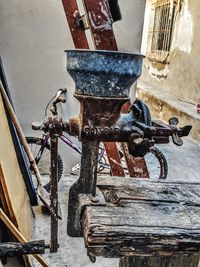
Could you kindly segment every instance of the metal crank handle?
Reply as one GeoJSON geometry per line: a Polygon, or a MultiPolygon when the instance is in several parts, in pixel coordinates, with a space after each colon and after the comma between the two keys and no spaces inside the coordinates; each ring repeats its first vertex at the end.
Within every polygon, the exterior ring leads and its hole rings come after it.
{"type": "Polygon", "coordinates": [[[181,127],[177,129],[174,129],[172,133],[172,139],[174,144],[178,146],[179,146],[183,145],[183,141],[182,141],[181,137],[188,136],[192,128],[192,126],[190,125],[186,125],[188,126],[181,127]]]}

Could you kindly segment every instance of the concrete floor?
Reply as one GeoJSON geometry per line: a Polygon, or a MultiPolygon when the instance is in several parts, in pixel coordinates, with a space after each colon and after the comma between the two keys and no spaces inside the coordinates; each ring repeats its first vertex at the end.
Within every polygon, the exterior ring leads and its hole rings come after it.
{"type": "Polygon", "coordinates": [[[193,142],[189,139],[187,138],[183,138],[184,142],[183,146],[177,146],[172,143],[171,141],[169,145],[158,145],[159,149],[163,152],[167,160],[168,164],[169,173],[168,174],[168,179],[173,180],[191,181],[199,181],[200,183],[200,144],[197,144],[193,142]]]}
{"type": "MultiPolygon", "coordinates": [[[[51,265],[53,267],[117,267],[119,260],[117,259],[108,259],[98,258],[96,263],[92,264],[86,254],[86,250],[84,246],[83,238],[71,238],[67,235],[66,231],[67,209],[68,190],[70,186],[77,178],[77,176],[63,176],[59,184],[59,197],[61,205],[62,215],[63,219],[59,223],[59,239],[60,247],[58,253],[54,254],[48,253],[44,256],[51,265]]],[[[192,142],[186,138],[184,144],[181,148],[176,146],[171,143],[168,145],[160,145],[159,147],[165,155],[167,159],[169,167],[169,172],[168,179],[172,180],[195,181],[200,181],[200,146],[192,142]]],[[[34,210],[36,215],[35,220],[34,239],[45,239],[47,243],[49,243],[50,235],[50,220],[49,216],[42,213],[40,207],[36,207],[34,210]]],[[[34,261],[34,267],[40,267],[41,265],[34,261]]],[[[7,265],[10,266],[17,266],[15,265],[7,265]]]]}
{"type": "MultiPolygon", "coordinates": [[[[83,238],[72,238],[68,236],[66,231],[67,223],[66,224],[67,218],[67,211],[68,191],[69,187],[77,178],[77,176],[64,176],[60,182],[59,187],[59,199],[61,207],[62,215],[63,219],[59,221],[59,241],[60,247],[57,254],[51,254],[47,253],[44,257],[47,258],[48,262],[51,263],[51,267],[108,267],[112,267],[117,266],[118,260],[116,259],[107,259],[99,258],[95,264],[92,264],[87,256],[87,252],[84,246],[83,238]]],[[[50,233],[50,219],[48,215],[41,214],[41,208],[36,208],[35,211],[36,215],[35,228],[35,238],[44,239],[49,243],[50,233]]],[[[35,260],[34,263],[34,267],[40,267],[40,263],[39,265],[35,260]]]]}

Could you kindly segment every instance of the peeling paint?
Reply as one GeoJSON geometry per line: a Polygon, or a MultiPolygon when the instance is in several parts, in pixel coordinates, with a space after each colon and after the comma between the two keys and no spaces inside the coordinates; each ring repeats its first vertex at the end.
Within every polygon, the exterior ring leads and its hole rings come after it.
{"type": "Polygon", "coordinates": [[[200,38],[199,29],[199,5],[198,1],[186,0],[182,1],[182,5],[177,4],[176,7],[174,21],[174,31],[172,35],[172,45],[169,54],[166,52],[166,58],[161,62],[162,57],[160,57],[159,53],[154,55],[151,54],[151,49],[152,35],[148,34],[150,29],[153,25],[152,18],[150,16],[150,10],[154,0],[147,0],[147,8],[146,12],[143,39],[143,50],[148,57],[145,59],[143,71],[142,80],[150,84],[156,88],[160,88],[160,94],[164,91],[169,92],[176,97],[191,101],[198,104],[200,100],[200,72],[199,66],[200,62],[199,57],[200,50],[199,45],[200,38]]]}
{"type": "Polygon", "coordinates": [[[177,48],[182,51],[187,53],[191,53],[192,48],[193,36],[193,20],[192,15],[189,9],[188,2],[188,0],[185,0],[182,12],[180,13],[180,17],[178,23],[177,22],[177,27],[175,35],[175,40],[173,44],[174,48],[177,48]]]}
{"type": "Polygon", "coordinates": [[[98,25],[97,26],[94,19],[95,17],[95,13],[93,12],[88,12],[89,20],[90,18],[91,26],[95,29],[97,29],[102,31],[106,30],[110,30],[112,29],[112,25],[111,21],[107,22],[109,21],[102,21],[102,24],[98,25]]]}
{"type": "Polygon", "coordinates": [[[110,16],[109,18],[109,13],[107,9],[106,8],[105,4],[102,2],[99,3],[101,12],[102,15],[96,14],[96,13],[92,11],[93,12],[88,12],[89,19],[91,23],[92,28],[96,29],[97,30],[104,31],[113,29],[112,28],[112,22],[110,16]],[[104,16],[105,18],[102,17],[104,16]],[[99,22],[101,23],[98,23],[99,22]]]}

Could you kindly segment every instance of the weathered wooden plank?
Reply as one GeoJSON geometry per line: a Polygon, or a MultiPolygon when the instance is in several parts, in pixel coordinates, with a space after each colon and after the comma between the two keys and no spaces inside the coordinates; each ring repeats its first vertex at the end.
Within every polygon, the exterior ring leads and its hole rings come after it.
{"type": "Polygon", "coordinates": [[[113,30],[112,25],[112,18],[107,0],[83,0],[83,4],[85,5],[86,13],[87,17],[90,24],[92,35],[96,49],[101,50],[118,50],[113,30]]]}
{"type": "Polygon", "coordinates": [[[200,251],[200,183],[194,183],[168,182],[153,181],[145,179],[136,179],[126,178],[122,180],[120,177],[100,177],[98,181],[98,187],[103,193],[108,203],[106,207],[87,207],[85,211],[83,223],[84,235],[86,245],[92,255],[108,257],[135,256],[167,256],[187,254],[198,254],[200,251]]]}
{"type": "Polygon", "coordinates": [[[159,255],[166,256],[188,253],[189,254],[198,254],[200,251],[200,207],[192,207],[185,205],[181,205],[168,203],[162,204],[134,202],[136,203],[129,203],[129,207],[87,207],[85,212],[84,227],[84,235],[87,246],[92,253],[97,256],[136,256],[140,255],[145,256],[159,255]],[[101,246],[102,250],[99,249],[101,246]]]}
{"type": "Polygon", "coordinates": [[[124,257],[120,260],[120,264],[119,267],[141,267],[139,266],[146,267],[193,267],[197,267],[199,262],[199,256],[194,256],[188,255],[190,256],[183,255],[182,257],[178,256],[166,257],[138,257],[124,257]]]}
{"type": "Polygon", "coordinates": [[[179,182],[161,181],[154,181],[143,179],[134,179],[127,178],[123,180],[118,177],[109,177],[105,178],[100,176],[98,179],[98,186],[103,193],[107,201],[117,205],[123,204],[124,206],[127,201],[129,202],[137,200],[148,201],[170,202],[175,203],[182,203],[180,202],[188,203],[191,205],[200,205],[200,183],[191,184],[187,184],[179,182]]]}
{"type": "Polygon", "coordinates": [[[44,240],[39,240],[41,241],[35,241],[24,243],[8,242],[0,244],[0,257],[4,257],[2,256],[8,257],[12,257],[21,255],[34,254],[44,254],[45,252],[45,244],[44,240]]]}
{"type": "MultiPolygon", "coordinates": [[[[22,234],[10,220],[6,215],[2,209],[0,207],[0,218],[11,232],[16,238],[19,242],[21,242],[26,243],[27,241],[26,239],[22,234]]],[[[48,263],[39,255],[38,254],[34,254],[33,256],[42,266],[46,267],[50,267],[48,263]]],[[[29,263],[30,262],[26,263],[29,264],[29,263]]]]}

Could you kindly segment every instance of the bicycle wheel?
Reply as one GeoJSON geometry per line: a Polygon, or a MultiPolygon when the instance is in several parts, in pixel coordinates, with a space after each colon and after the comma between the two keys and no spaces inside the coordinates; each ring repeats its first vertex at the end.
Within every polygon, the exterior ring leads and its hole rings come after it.
{"type": "Polygon", "coordinates": [[[149,174],[149,176],[150,178],[155,180],[158,179],[165,179],[167,178],[168,170],[168,166],[167,161],[164,155],[157,147],[153,146],[154,147],[151,147],[149,152],[144,156],[145,160],[149,174]]]}
{"type": "MultiPolygon", "coordinates": [[[[43,177],[43,182],[42,180],[43,186],[47,191],[50,191],[50,180],[49,176],[50,172],[50,144],[48,143],[46,143],[44,148],[45,149],[41,150],[42,146],[41,147],[42,141],[42,139],[41,138],[33,137],[26,137],[27,143],[29,144],[30,148],[38,166],[39,170],[42,175],[47,175],[47,177],[43,177]],[[41,152],[42,150],[42,154],[41,152]]],[[[59,153],[58,156],[58,182],[61,178],[63,173],[63,162],[61,157],[59,153]]]]}

